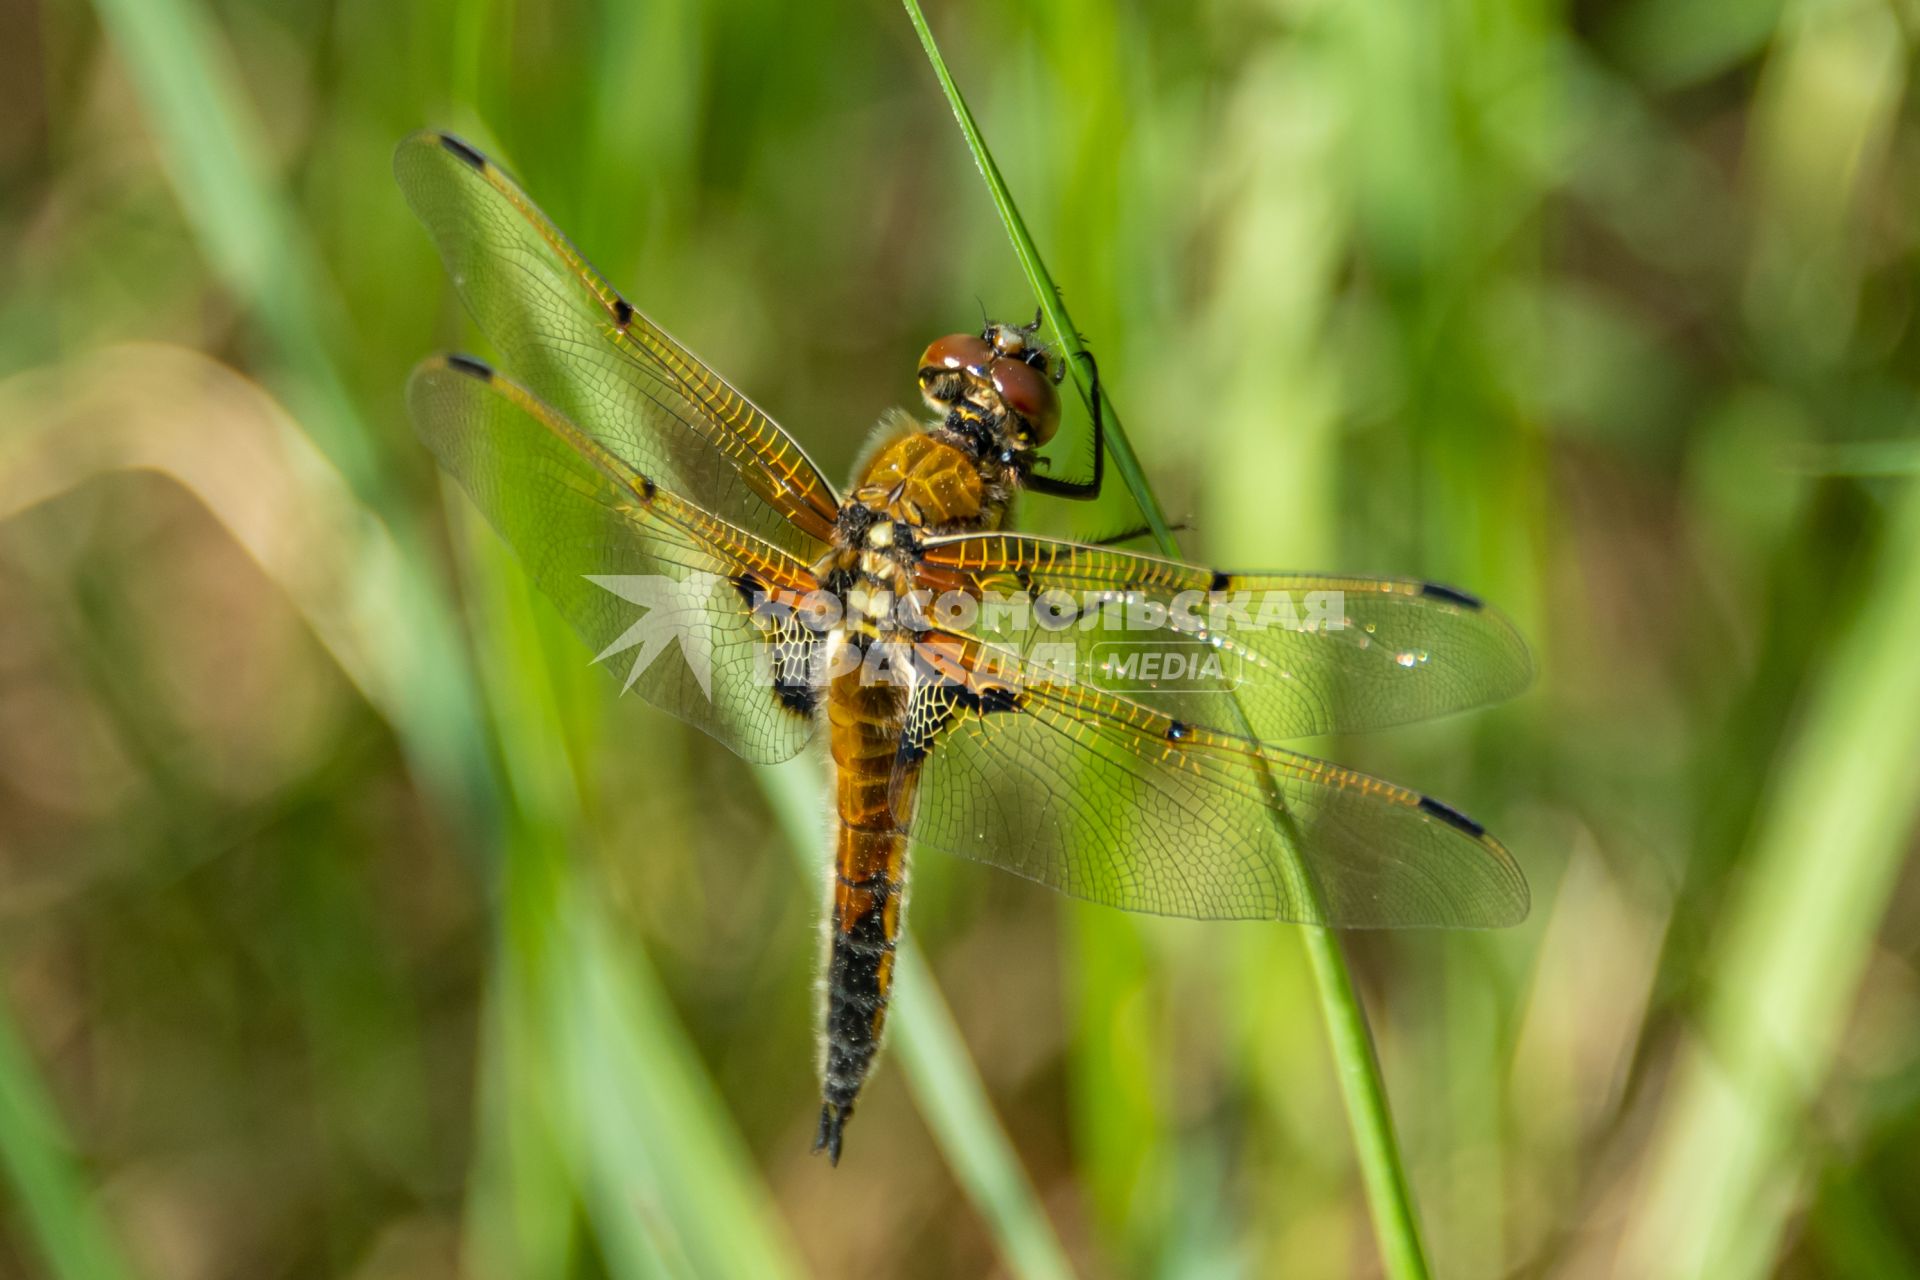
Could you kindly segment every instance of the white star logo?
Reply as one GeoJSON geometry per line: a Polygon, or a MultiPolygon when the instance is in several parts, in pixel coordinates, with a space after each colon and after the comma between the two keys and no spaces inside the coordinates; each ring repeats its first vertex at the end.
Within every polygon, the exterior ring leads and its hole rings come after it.
{"type": "Polygon", "coordinates": [[[629,649],[637,649],[622,691],[630,690],[642,674],[671,644],[678,642],[682,655],[703,694],[710,699],[712,656],[700,633],[712,608],[712,590],[721,580],[719,575],[694,571],[684,581],[661,575],[586,575],[587,580],[609,592],[646,610],[642,617],[594,657],[595,664],[629,649]]]}

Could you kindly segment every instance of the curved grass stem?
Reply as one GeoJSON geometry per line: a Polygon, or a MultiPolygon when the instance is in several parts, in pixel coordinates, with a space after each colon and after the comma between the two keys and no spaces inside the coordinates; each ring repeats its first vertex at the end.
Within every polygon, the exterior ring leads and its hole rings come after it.
{"type": "MultiPolygon", "coordinates": [[[[1399,1280],[1421,1280],[1429,1274],[1417,1219],[1365,1013],[1337,937],[1324,928],[1302,926],[1303,939],[1310,959],[1385,1270],[1399,1280]]],[[[1085,348],[983,137],[942,56],[917,0],[902,1],[1006,228],[1017,256],[1084,398],[1093,393],[1085,361],[1078,358],[1085,348]]],[[[1114,473],[1122,480],[1162,553],[1177,558],[1181,552],[1103,384],[1100,388],[1106,446],[1114,473]]],[[[1298,848],[1298,834],[1283,808],[1276,807],[1276,824],[1288,849],[1298,848]]]]}

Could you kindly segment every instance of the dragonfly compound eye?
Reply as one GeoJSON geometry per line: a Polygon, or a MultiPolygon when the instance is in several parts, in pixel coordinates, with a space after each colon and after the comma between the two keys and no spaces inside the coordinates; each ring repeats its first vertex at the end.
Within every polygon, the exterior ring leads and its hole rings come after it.
{"type": "Polygon", "coordinates": [[[920,359],[918,376],[923,396],[930,407],[945,411],[965,397],[967,391],[984,384],[987,366],[994,360],[994,348],[979,335],[960,333],[938,339],[927,348],[920,359]]]}
{"type": "Polygon", "coordinates": [[[1042,445],[1052,438],[1058,425],[1059,407],[1055,388],[1047,376],[1021,360],[1002,358],[992,362],[989,371],[995,391],[1006,408],[1020,420],[1024,430],[1024,442],[1030,446],[1042,445]]]}

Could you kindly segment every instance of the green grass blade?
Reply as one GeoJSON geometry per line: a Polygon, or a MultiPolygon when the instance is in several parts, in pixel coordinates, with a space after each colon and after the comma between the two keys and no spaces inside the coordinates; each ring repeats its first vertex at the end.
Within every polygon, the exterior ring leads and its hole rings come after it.
{"type": "Polygon", "coordinates": [[[135,1274],[124,1261],[56,1115],[15,1026],[10,1009],[0,1003],[0,1161],[20,1215],[30,1229],[51,1276],[61,1280],[125,1280],[135,1274]]]}
{"type": "MultiPolygon", "coordinates": [[[[908,961],[900,966],[890,1028],[915,1101],[961,1186],[982,1215],[1011,1274],[1031,1280],[1049,1280],[1074,1274],[1064,1250],[992,1107],[938,985],[919,963],[908,961]]],[[[819,773],[804,762],[755,770],[809,882],[822,889],[825,865],[819,857],[819,773]]],[[[925,955],[906,928],[900,950],[904,957],[925,955]]]]}
{"type": "Polygon", "coordinates": [[[917,1106],[934,1131],[951,1168],[992,1229],[1011,1271],[1026,1278],[1067,1277],[1073,1274],[1062,1247],[993,1110],[945,999],[924,964],[924,952],[910,942],[896,981],[901,999],[896,1013],[901,1055],[917,1106]]]}
{"type": "MultiPolygon", "coordinates": [[[[549,723],[557,714],[535,674],[543,661],[524,643],[500,657],[485,686],[507,731],[499,735],[516,805],[498,804],[473,682],[445,590],[426,571],[414,517],[392,485],[376,435],[354,406],[325,340],[341,330],[316,250],[258,159],[265,151],[206,12],[184,0],[99,0],[101,22],[127,65],[188,221],[215,273],[249,310],[290,384],[300,426],[344,472],[368,519],[385,518],[397,547],[373,644],[400,702],[382,707],[448,818],[467,821],[473,846],[503,845],[506,870],[552,891],[510,897],[503,962],[529,1003],[519,1027],[538,1027],[538,1043],[559,1096],[545,1100],[556,1142],[609,1267],[617,1274],[728,1274],[769,1277],[800,1272],[748,1159],[663,998],[651,993],[560,853],[589,839],[574,807],[574,781],[549,723]]],[[[522,605],[501,607],[501,629],[525,631],[522,605]]]]}
{"type": "MultiPolygon", "coordinates": [[[[1876,947],[1899,948],[1898,924],[1881,929],[1907,860],[1920,807],[1920,669],[1913,663],[1913,637],[1920,624],[1920,491],[1910,481],[1892,490],[1880,542],[1849,593],[1832,597],[1808,623],[1820,658],[1799,692],[1790,730],[1765,768],[1733,890],[1717,904],[1715,947],[1693,985],[1700,993],[1699,1034],[1678,1059],[1629,1240],[1626,1265],[1647,1276],[1755,1277],[1778,1271],[1801,1196],[1825,1159],[1843,1173],[1856,1156],[1823,1157],[1805,1138],[1834,1124],[1832,1099],[1858,1071],[1848,1051],[1860,1034],[1848,1021],[1869,992],[1876,947]]],[[[1794,8],[1784,14],[1758,90],[1747,147],[1754,179],[1757,233],[1747,261],[1748,324],[1781,384],[1850,386],[1857,374],[1840,317],[1865,290],[1861,228],[1878,216],[1881,182],[1902,163],[1897,133],[1912,80],[1895,16],[1879,4],[1794,8]]],[[[1886,455],[1913,443],[1910,406],[1871,452],[1886,455]]]]}
{"type": "Polygon", "coordinates": [[[1758,818],[1740,894],[1729,904],[1728,929],[1704,987],[1713,995],[1702,1014],[1704,1043],[1682,1062],[1634,1240],[1641,1275],[1757,1276],[1771,1272],[1784,1224],[1778,1191],[1806,1176],[1801,1128],[1818,1104],[1884,914],[1920,814],[1920,665],[1913,662],[1912,641],[1920,622],[1920,490],[1909,489],[1890,528],[1860,616],[1844,629],[1779,768],[1778,781],[1758,818]]]}
{"type": "MultiPolygon", "coordinates": [[[[1303,926],[1303,936],[1312,965],[1380,1246],[1389,1275],[1408,1278],[1425,1277],[1428,1270],[1411,1194],[1390,1115],[1385,1088],[1362,1007],[1337,939],[1327,930],[1303,926]]],[[[1005,225],[1015,251],[1084,396],[1089,393],[1087,366],[1079,357],[1085,349],[974,118],[950,72],[916,0],[902,1],[1005,225]]],[[[1162,553],[1178,557],[1180,550],[1105,389],[1101,391],[1106,441],[1113,468],[1139,508],[1162,553]]],[[[1292,831],[1284,831],[1289,845],[1298,847],[1292,831]]]]}
{"type": "MultiPolygon", "coordinates": [[[[1068,363],[1083,398],[1091,402],[1091,379],[1084,356],[1087,350],[1072,322],[977,125],[947,67],[916,0],[902,0],[1009,235],[1018,258],[1061,350],[1069,356],[1068,363]]],[[[1107,452],[1157,544],[1168,555],[1179,554],[1167,517],[1147,482],[1114,405],[1102,389],[1101,396],[1107,452]]]]}

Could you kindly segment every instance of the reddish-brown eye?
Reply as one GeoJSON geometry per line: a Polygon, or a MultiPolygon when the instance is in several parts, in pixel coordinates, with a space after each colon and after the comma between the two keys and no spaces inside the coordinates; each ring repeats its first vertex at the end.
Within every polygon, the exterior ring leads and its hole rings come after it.
{"type": "Polygon", "coordinates": [[[938,412],[947,413],[970,396],[983,380],[985,367],[993,358],[993,349],[983,338],[971,334],[952,334],[935,341],[924,352],[920,361],[918,378],[925,402],[938,412]]]}
{"type": "Polygon", "coordinates": [[[1051,439],[1058,425],[1059,407],[1053,384],[1044,374],[1020,360],[998,359],[992,362],[989,371],[995,390],[1008,408],[1026,421],[1028,443],[1039,446],[1051,439]]]}
{"type": "Polygon", "coordinates": [[[978,335],[960,333],[946,336],[930,344],[921,357],[919,365],[923,379],[930,370],[970,370],[977,373],[986,367],[995,355],[990,344],[978,335]]]}

